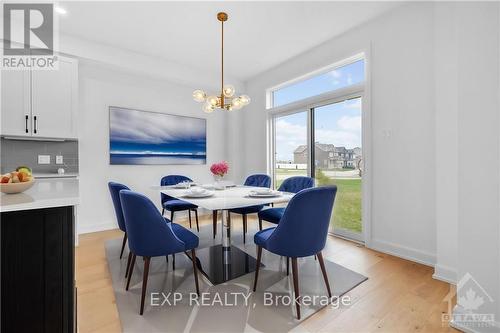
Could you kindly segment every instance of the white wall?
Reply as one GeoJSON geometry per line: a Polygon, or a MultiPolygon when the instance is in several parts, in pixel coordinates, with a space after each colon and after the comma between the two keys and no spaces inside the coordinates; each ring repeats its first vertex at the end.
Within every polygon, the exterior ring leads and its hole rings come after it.
{"type": "Polygon", "coordinates": [[[79,136],[80,162],[80,190],[81,204],[79,208],[78,228],[81,233],[107,229],[116,227],[116,221],[106,182],[111,180],[123,183],[135,190],[147,195],[159,206],[159,191],[150,190],[150,186],[159,184],[161,177],[167,174],[184,174],[196,181],[208,182],[212,179],[207,165],[161,165],[156,166],[122,165],[109,165],[109,151],[108,106],[119,106],[144,110],[207,118],[207,164],[226,158],[225,133],[226,126],[223,113],[204,114],[201,110],[200,105],[191,100],[192,86],[176,84],[163,80],[149,78],[111,69],[107,66],[103,66],[86,61],[81,61],[79,70],[80,92],[79,136]]]}
{"type": "Polygon", "coordinates": [[[370,139],[372,146],[372,190],[371,237],[366,240],[369,245],[377,249],[428,264],[434,264],[436,251],[435,228],[435,163],[433,47],[433,4],[425,3],[403,6],[321,45],[247,82],[248,93],[253,99],[252,104],[239,114],[240,119],[233,120],[245,148],[232,155],[232,160],[244,161],[237,173],[241,177],[252,172],[266,171],[266,122],[265,93],[266,89],[351,56],[362,51],[370,51],[369,67],[371,71],[371,111],[372,126],[370,139]],[[388,131],[393,134],[388,138],[382,134],[388,131]]]}
{"type": "MultiPolygon", "coordinates": [[[[467,273],[471,274],[493,299],[491,304],[484,296],[484,304],[472,312],[482,314],[495,314],[497,327],[493,329],[478,327],[472,328],[478,332],[500,332],[500,324],[500,200],[500,84],[499,80],[500,38],[500,20],[499,3],[464,3],[456,6],[458,76],[457,84],[458,100],[458,178],[458,273],[459,279],[467,273]],[[475,157],[481,158],[479,164],[475,157]]],[[[468,289],[464,288],[458,290],[458,297],[465,297],[468,289]]],[[[460,313],[467,311],[458,305],[453,312],[460,313]]]]}

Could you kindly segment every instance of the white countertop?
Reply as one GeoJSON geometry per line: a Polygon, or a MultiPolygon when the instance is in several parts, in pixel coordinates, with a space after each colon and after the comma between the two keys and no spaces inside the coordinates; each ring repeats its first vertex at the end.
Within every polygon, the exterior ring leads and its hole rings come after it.
{"type": "Polygon", "coordinates": [[[259,187],[238,186],[236,187],[231,187],[224,190],[214,190],[214,195],[206,198],[196,198],[186,197],[187,191],[189,190],[163,187],[160,187],[160,192],[175,198],[181,199],[188,202],[209,210],[222,210],[268,204],[271,203],[287,203],[294,195],[293,193],[281,192],[281,195],[274,197],[249,197],[250,191],[254,190],[263,189],[259,187]]]}
{"type": "Polygon", "coordinates": [[[72,173],[70,172],[62,174],[54,173],[39,173],[35,172],[34,174],[33,172],[33,176],[38,179],[51,178],[76,178],[78,177],[78,173],[72,173]]]}
{"type": "Polygon", "coordinates": [[[36,179],[35,184],[25,192],[16,194],[0,194],[0,212],[5,212],[55,207],[72,206],[79,204],[79,199],[78,178],[50,178],[48,179],[36,179]]]}

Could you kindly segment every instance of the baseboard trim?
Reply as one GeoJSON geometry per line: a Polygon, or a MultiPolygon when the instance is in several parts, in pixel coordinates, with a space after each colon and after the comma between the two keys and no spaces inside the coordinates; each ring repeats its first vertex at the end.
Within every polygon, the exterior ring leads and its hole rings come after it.
{"type": "Polygon", "coordinates": [[[99,223],[86,223],[80,220],[78,222],[79,225],[77,230],[79,235],[82,234],[97,232],[102,231],[110,230],[118,228],[117,222],[113,221],[107,221],[99,223]]]}
{"type": "Polygon", "coordinates": [[[375,239],[371,239],[369,246],[371,249],[388,254],[408,260],[422,264],[428,266],[434,267],[435,263],[435,255],[430,253],[415,249],[411,248],[398,244],[387,242],[381,240],[375,239]]]}
{"type": "Polygon", "coordinates": [[[434,274],[432,275],[433,279],[439,280],[445,282],[455,285],[456,285],[457,281],[457,274],[456,270],[450,267],[442,265],[436,264],[434,267],[434,274]]]}
{"type": "MultiPolygon", "coordinates": [[[[459,322],[454,321],[452,316],[452,319],[449,324],[452,327],[463,332],[468,333],[495,333],[499,332],[500,328],[500,322],[496,321],[491,326],[479,327],[471,327],[463,324],[459,322]]],[[[466,313],[466,311],[462,309],[462,307],[458,305],[456,305],[453,310],[453,315],[460,315],[466,313]]]]}

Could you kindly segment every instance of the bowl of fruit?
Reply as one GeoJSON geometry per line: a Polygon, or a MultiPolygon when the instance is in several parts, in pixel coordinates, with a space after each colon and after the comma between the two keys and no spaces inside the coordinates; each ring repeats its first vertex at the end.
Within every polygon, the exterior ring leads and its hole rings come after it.
{"type": "Polygon", "coordinates": [[[24,166],[20,166],[14,171],[5,174],[1,176],[0,183],[0,192],[8,194],[20,193],[25,191],[30,188],[34,185],[35,179],[32,175],[31,168],[24,166]]]}

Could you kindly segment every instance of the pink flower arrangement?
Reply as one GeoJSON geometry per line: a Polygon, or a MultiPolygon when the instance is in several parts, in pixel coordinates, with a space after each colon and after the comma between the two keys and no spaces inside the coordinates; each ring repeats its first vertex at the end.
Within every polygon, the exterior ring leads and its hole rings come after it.
{"type": "Polygon", "coordinates": [[[222,177],[228,172],[229,168],[229,166],[227,162],[226,161],[222,161],[222,162],[212,164],[210,168],[210,170],[212,173],[214,175],[222,177]]]}

